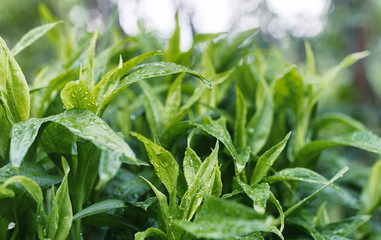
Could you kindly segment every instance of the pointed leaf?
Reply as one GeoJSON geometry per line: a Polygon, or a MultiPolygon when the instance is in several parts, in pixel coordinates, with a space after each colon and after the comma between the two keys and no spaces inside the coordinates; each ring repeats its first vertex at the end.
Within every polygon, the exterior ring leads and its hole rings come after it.
{"type": "Polygon", "coordinates": [[[144,144],[149,158],[151,163],[154,167],[156,175],[158,176],[161,181],[165,186],[168,192],[171,194],[176,190],[177,183],[177,179],[179,174],[179,169],[178,165],[176,161],[170,152],[141,135],[137,133],[130,133],[135,137],[144,144]]]}
{"type": "Polygon", "coordinates": [[[286,212],[284,212],[285,217],[289,216],[290,215],[294,212],[302,207],[306,204],[318,194],[335,181],[339,178],[343,176],[343,174],[349,170],[349,168],[348,167],[344,167],[327,183],[322,187],[310,195],[306,197],[293,206],[289,208],[286,212]]]}
{"type": "Polygon", "coordinates": [[[73,217],[72,206],[69,193],[68,182],[68,176],[69,170],[68,168],[59,188],[53,198],[52,207],[48,216],[46,230],[47,228],[47,234],[48,238],[53,239],[66,239],[69,234],[71,228],[73,217]]]}
{"type": "Polygon", "coordinates": [[[250,185],[253,185],[259,182],[266,176],[268,171],[285,147],[291,133],[288,133],[283,140],[264,153],[258,160],[253,173],[250,180],[250,185]]]}
{"type": "Polygon", "coordinates": [[[306,145],[297,152],[295,160],[295,166],[309,166],[319,155],[323,150],[334,147],[343,146],[350,146],[362,149],[366,151],[372,152],[376,153],[381,154],[381,138],[371,132],[366,131],[364,132],[360,131],[357,131],[341,135],[328,140],[317,140],[313,141],[306,145]]]}
{"type": "Polygon", "coordinates": [[[204,198],[208,196],[212,193],[215,176],[215,172],[218,167],[218,154],[219,146],[217,140],[215,148],[211,154],[204,160],[199,168],[194,180],[184,195],[181,200],[180,209],[180,219],[187,220],[191,220],[204,198]]]}
{"type": "Polygon", "coordinates": [[[246,145],[246,128],[245,130],[246,124],[246,118],[247,112],[245,98],[244,96],[238,87],[237,85],[236,87],[236,111],[235,115],[234,136],[234,144],[236,148],[241,149],[245,147],[246,145]]]}
{"type": "Polygon", "coordinates": [[[209,238],[220,239],[239,236],[259,231],[280,233],[270,221],[259,217],[254,213],[252,209],[234,201],[224,200],[211,196],[206,199],[195,219],[193,222],[183,221],[178,220],[173,222],[186,231],[191,233],[198,238],[209,238]]]}
{"type": "Polygon", "coordinates": [[[21,69],[11,53],[3,39],[0,36],[0,104],[4,107],[7,117],[11,124],[18,122],[27,120],[29,118],[30,104],[29,92],[28,85],[26,81],[25,77],[21,69]]]}
{"type": "Polygon", "coordinates": [[[106,212],[113,209],[126,208],[127,206],[125,202],[121,200],[111,199],[106,199],[108,200],[101,201],[93,204],[77,213],[73,216],[73,221],[75,221],[82,218],[94,215],[101,213],[106,212]]]}
{"type": "Polygon", "coordinates": [[[274,111],[272,95],[267,83],[264,80],[259,82],[256,92],[256,111],[254,115],[247,124],[246,129],[248,136],[247,145],[251,147],[252,154],[257,154],[261,151],[265,144],[267,140],[271,130],[273,121],[273,111],[274,111]]]}
{"type": "MultiPolygon", "coordinates": [[[[126,77],[120,81],[117,87],[113,88],[113,92],[109,94],[102,94],[105,96],[104,100],[99,101],[99,97],[96,102],[99,103],[98,111],[101,112],[111,101],[113,99],[124,89],[130,85],[140,80],[157,77],[165,76],[173,74],[182,73],[187,73],[195,76],[201,80],[211,89],[212,86],[204,77],[197,73],[183,66],[177,64],[166,62],[156,62],[154,63],[140,65],[136,70],[126,77]]],[[[102,96],[101,92],[98,96],[102,96]]]]}
{"type": "Polygon", "coordinates": [[[134,153],[126,142],[119,136],[101,119],[88,110],[82,109],[71,109],[60,114],[40,119],[30,119],[21,123],[15,124],[12,129],[12,136],[10,148],[10,161],[14,167],[19,167],[30,146],[32,145],[42,124],[46,122],[55,122],[65,127],[75,135],[90,141],[101,150],[106,150],[110,149],[114,151],[122,153],[123,155],[127,157],[126,163],[135,164],[146,164],[137,160],[134,153]]]}
{"type": "Polygon", "coordinates": [[[235,159],[237,158],[237,153],[232,141],[231,137],[229,133],[226,128],[226,121],[224,118],[220,118],[216,120],[214,120],[209,117],[205,117],[202,123],[191,123],[194,125],[198,127],[219,140],[223,143],[228,150],[231,156],[235,159]]]}
{"type": "Polygon", "coordinates": [[[15,56],[20,52],[26,48],[37,40],[48,32],[55,26],[60,23],[61,23],[61,21],[57,21],[59,22],[56,22],[45,24],[41,26],[34,28],[26,33],[16,44],[12,49],[11,51],[13,55],[14,56],[15,56]]]}

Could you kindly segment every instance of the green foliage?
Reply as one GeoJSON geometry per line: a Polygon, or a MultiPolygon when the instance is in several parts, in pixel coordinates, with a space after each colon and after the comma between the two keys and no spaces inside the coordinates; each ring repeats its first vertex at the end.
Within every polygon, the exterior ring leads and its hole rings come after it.
{"type": "Polygon", "coordinates": [[[381,138],[356,119],[342,113],[317,108],[317,104],[338,73],[369,53],[363,52],[352,54],[322,75],[318,74],[311,45],[306,44],[306,71],[286,61],[277,48],[262,48],[254,44],[256,29],[237,33],[195,34],[192,47],[185,53],[180,50],[180,29],[178,23],[166,51],[152,35],[143,32],[136,38],[121,38],[120,29],[110,27],[101,35],[99,29],[74,40],[68,25],[64,28],[46,5],[40,5],[39,11],[44,24],[26,33],[11,51],[0,38],[0,239],[7,239],[167,239],[172,240],[215,239],[375,239],[380,236],[378,213],[381,201],[380,188],[381,165],[380,160],[381,138]],[[42,66],[28,84],[14,56],[45,35],[56,50],[56,59],[42,66]]]}

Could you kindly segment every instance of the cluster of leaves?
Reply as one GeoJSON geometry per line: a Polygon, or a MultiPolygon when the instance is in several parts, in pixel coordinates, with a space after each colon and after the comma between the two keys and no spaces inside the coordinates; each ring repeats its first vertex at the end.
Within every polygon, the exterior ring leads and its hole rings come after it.
{"type": "Polygon", "coordinates": [[[0,239],[144,239],[150,237],[158,239],[318,239],[377,239],[381,236],[379,213],[381,198],[381,161],[370,162],[371,168],[359,165],[340,151],[331,151],[326,149],[347,146],[362,149],[361,154],[370,159],[381,154],[381,138],[369,131],[363,124],[341,113],[320,114],[316,104],[326,88],[331,86],[337,73],[368,54],[364,52],[351,54],[339,64],[322,75],[316,74],[313,52],[306,43],[306,66],[300,69],[288,63],[276,48],[262,49],[255,45],[255,29],[233,34],[195,34],[193,46],[186,52],[180,52],[178,24],[165,52],[158,41],[146,32],[134,38],[122,38],[114,28],[107,29],[101,39],[98,30],[75,41],[46,6],[40,5],[40,17],[45,24],[30,31],[10,50],[0,37],[0,123],[0,239]],[[56,51],[57,59],[40,69],[29,86],[15,58],[24,49],[46,34],[56,51]]]}

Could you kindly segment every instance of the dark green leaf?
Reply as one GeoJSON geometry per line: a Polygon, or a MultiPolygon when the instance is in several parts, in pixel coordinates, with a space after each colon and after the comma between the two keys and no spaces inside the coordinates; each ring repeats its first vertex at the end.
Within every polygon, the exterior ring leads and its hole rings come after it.
{"type": "Polygon", "coordinates": [[[226,121],[224,118],[220,118],[216,120],[214,120],[209,117],[205,117],[202,123],[191,123],[194,125],[198,127],[219,140],[223,143],[228,150],[231,156],[235,159],[237,158],[237,153],[232,141],[231,137],[229,133],[226,128],[226,121]]]}
{"type": "Polygon", "coordinates": [[[367,151],[376,153],[381,154],[381,138],[371,132],[363,132],[358,131],[338,136],[328,140],[317,140],[313,141],[306,145],[301,149],[297,152],[295,166],[307,166],[324,150],[328,148],[336,147],[341,146],[350,146],[362,149],[367,151]]]}
{"type": "Polygon", "coordinates": [[[23,162],[19,168],[12,167],[12,165],[8,164],[0,168],[0,182],[4,182],[9,178],[16,175],[21,175],[29,178],[36,182],[42,189],[44,189],[51,186],[51,185],[59,183],[62,179],[60,176],[49,175],[44,168],[40,165],[35,163],[27,162],[23,162]]]}
{"type": "MultiPolygon", "coordinates": [[[[73,217],[72,206],[69,193],[68,182],[68,178],[69,170],[67,166],[63,168],[65,169],[66,173],[59,188],[58,189],[56,194],[53,193],[53,198],[52,207],[48,216],[46,230],[47,228],[47,234],[48,238],[53,239],[66,239],[69,234],[71,228],[73,217]]],[[[63,163],[64,166],[66,164],[68,163],[63,163]]]]}
{"type": "Polygon", "coordinates": [[[73,216],[73,221],[86,217],[94,215],[108,211],[114,209],[123,208],[127,207],[126,203],[124,201],[120,200],[119,200],[108,199],[103,201],[96,203],[93,204],[88,207],[77,213],[73,216]]]}
{"type": "Polygon", "coordinates": [[[168,239],[165,233],[159,229],[151,227],[142,232],[139,232],[135,234],[135,240],[143,240],[147,238],[148,237],[154,237],[159,240],[166,240],[168,239]]]}
{"type": "Polygon", "coordinates": [[[323,234],[332,235],[336,235],[340,236],[345,237],[356,231],[357,229],[370,220],[371,216],[369,215],[357,215],[337,222],[330,223],[326,225],[321,226],[319,229],[323,234]]]}
{"type": "Polygon", "coordinates": [[[327,183],[322,187],[310,195],[306,197],[302,200],[298,202],[298,203],[291,207],[284,213],[286,217],[290,215],[294,212],[302,207],[306,204],[313,198],[327,187],[339,178],[343,176],[343,174],[349,170],[349,168],[348,167],[344,167],[327,183]]]}
{"type": "Polygon", "coordinates": [[[269,219],[267,220],[258,217],[252,209],[234,201],[223,200],[212,196],[206,199],[195,219],[193,222],[183,221],[174,221],[175,224],[199,238],[214,238],[218,239],[239,236],[259,231],[270,232],[274,232],[281,236],[279,232],[269,219]]]}
{"type": "Polygon", "coordinates": [[[250,181],[250,185],[253,185],[259,182],[266,176],[268,171],[285,147],[288,140],[291,134],[291,132],[287,134],[283,140],[268,150],[259,158],[252,175],[250,181]]]}

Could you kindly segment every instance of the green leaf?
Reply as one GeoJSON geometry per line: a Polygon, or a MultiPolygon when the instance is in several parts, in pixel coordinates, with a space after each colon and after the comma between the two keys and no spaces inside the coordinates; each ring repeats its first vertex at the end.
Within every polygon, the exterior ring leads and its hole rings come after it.
{"type": "Polygon", "coordinates": [[[290,215],[294,212],[302,207],[306,204],[318,194],[335,181],[339,178],[343,176],[343,174],[349,170],[349,168],[348,167],[344,167],[328,182],[322,187],[310,195],[306,197],[291,207],[284,213],[285,217],[289,216],[290,215]]]}
{"type": "Polygon", "coordinates": [[[202,164],[202,163],[196,152],[188,145],[188,147],[186,149],[184,158],[183,163],[184,174],[188,187],[189,188],[192,184],[193,183],[199,169],[202,164]]]}
{"type": "MultiPolygon", "coordinates": [[[[59,188],[58,189],[56,194],[53,193],[53,198],[52,207],[48,216],[46,230],[47,228],[47,235],[49,239],[66,239],[69,234],[71,228],[73,217],[72,207],[69,193],[68,182],[68,178],[69,170],[68,166],[65,167],[67,168],[65,171],[66,173],[59,188]]],[[[67,165],[68,165],[66,161],[63,165],[67,165]]]]}
{"type": "Polygon", "coordinates": [[[345,126],[350,130],[355,131],[368,131],[368,129],[364,124],[357,120],[350,117],[350,116],[340,113],[329,113],[321,116],[314,120],[313,129],[316,131],[324,129],[327,125],[334,123],[339,123],[345,126]]]}
{"type": "Polygon", "coordinates": [[[306,60],[306,70],[307,74],[311,75],[315,75],[315,59],[313,51],[309,42],[307,41],[305,42],[306,60]]]}
{"type": "Polygon", "coordinates": [[[328,148],[336,147],[341,146],[350,146],[362,149],[363,150],[376,153],[381,154],[381,138],[371,132],[366,131],[366,132],[359,131],[355,131],[350,133],[341,135],[328,140],[317,140],[313,141],[306,145],[297,152],[295,160],[295,166],[309,166],[319,155],[322,151],[328,148]]]}
{"type": "Polygon", "coordinates": [[[282,232],[284,228],[285,224],[285,215],[283,211],[282,207],[279,202],[275,197],[271,191],[270,194],[270,198],[269,198],[273,203],[276,207],[280,215],[280,220],[281,224],[280,228],[280,232],[282,232]]]}
{"type": "Polygon", "coordinates": [[[336,222],[330,223],[326,225],[321,226],[319,229],[323,234],[332,235],[336,235],[340,236],[345,237],[356,231],[356,230],[371,219],[371,215],[358,215],[336,222]]]}
{"type": "Polygon", "coordinates": [[[362,206],[362,211],[367,214],[373,213],[376,209],[381,203],[381,183],[380,185],[381,179],[381,160],[379,160],[372,166],[369,177],[367,185],[363,190],[361,198],[362,206]]]}
{"type": "Polygon", "coordinates": [[[250,181],[250,185],[252,186],[259,182],[266,176],[268,171],[285,147],[288,140],[291,134],[291,132],[287,134],[283,140],[268,150],[259,158],[252,175],[250,181]]]}
{"type": "Polygon", "coordinates": [[[238,154],[234,146],[230,135],[226,128],[226,121],[224,118],[220,118],[216,120],[214,120],[209,117],[204,117],[202,123],[191,123],[193,124],[219,140],[223,143],[228,150],[233,159],[236,159],[238,154]]]}
{"type": "MultiPolygon", "coordinates": [[[[95,83],[94,74],[94,61],[95,55],[96,43],[99,33],[99,29],[96,29],[93,34],[86,52],[86,57],[84,61],[84,72],[82,75],[80,80],[82,80],[89,91],[92,92],[95,83]]],[[[94,104],[95,106],[95,102],[94,100],[94,104]]]]}
{"type": "Polygon", "coordinates": [[[260,231],[267,232],[274,232],[281,236],[281,235],[274,225],[272,224],[270,219],[264,219],[257,216],[252,209],[234,201],[224,200],[211,196],[205,200],[205,201],[195,219],[193,222],[184,221],[178,220],[173,222],[186,231],[191,233],[198,238],[212,238],[219,239],[240,236],[251,233],[260,231]]]}
{"type": "Polygon", "coordinates": [[[29,178],[36,182],[42,189],[45,189],[51,186],[51,185],[59,183],[62,179],[60,176],[49,175],[45,169],[39,164],[34,163],[30,162],[23,162],[19,168],[12,167],[10,163],[0,168],[0,182],[4,182],[9,178],[16,175],[21,175],[29,178]]]}
{"type": "Polygon", "coordinates": [[[102,112],[107,105],[124,89],[133,83],[145,79],[164,76],[180,73],[187,73],[195,76],[200,79],[211,89],[212,86],[204,77],[197,73],[183,66],[177,64],[166,62],[157,62],[141,65],[133,72],[129,75],[120,81],[118,85],[108,92],[103,94],[101,91],[98,97],[97,102],[98,108],[98,112],[102,112]],[[104,96],[104,99],[99,100],[99,96],[104,96]]]}
{"type": "Polygon", "coordinates": [[[108,200],[101,201],[93,204],[77,213],[73,216],[73,221],[75,221],[82,218],[94,215],[108,211],[113,209],[126,208],[127,206],[125,202],[121,200],[111,199],[106,199],[108,200]]]}
{"type": "Polygon", "coordinates": [[[306,232],[315,240],[326,240],[323,236],[315,227],[313,223],[313,216],[302,211],[298,212],[295,216],[288,217],[287,220],[288,225],[295,225],[299,227],[301,229],[306,232]]]}
{"type": "Polygon", "coordinates": [[[165,233],[159,229],[152,227],[150,227],[143,232],[139,232],[135,234],[135,240],[143,240],[147,238],[148,237],[154,237],[159,240],[166,240],[168,239],[165,233]]]}
{"type": "Polygon", "coordinates": [[[13,55],[14,56],[15,56],[20,52],[33,43],[48,32],[55,26],[60,23],[61,23],[61,21],[57,21],[59,22],[56,22],[45,24],[41,26],[34,28],[26,33],[16,44],[12,49],[11,51],[13,55]]]}
{"type": "Polygon", "coordinates": [[[99,189],[102,187],[109,181],[114,177],[115,177],[122,164],[122,160],[123,156],[120,152],[117,152],[109,150],[105,150],[101,152],[101,154],[100,161],[98,169],[99,181],[96,188],[99,189]]]}
{"type": "Polygon", "coordinates": [[[180,209],[180,219],[187,220],[191,220],[204,198],[212,194],[216,174],[215,172],[218,168],[218,154],[219,146],[217,140],[215,147],[213,151],[202,163],[198,170],[196,175],[181,200],[180,209]]]}
{"type": "Polygon", "coordinates": [[[4,108],[8,119],[11,124],[27,120],[29,117],[30,106],[29,91],[27,83],[24,75],[21,69],[14,58],[3,39],[0,36],[0,103],[4,108]]]}
{"type": "Polygon", "coordinates": [[[303,97],[303,81],[301,76],[297,72],[293,66],[287,73],[275,82],[273,87],[274,101],[275,108],[288,107],[293,110],[295,114],[297,114],[301,105],[303,97]]]}
{"type": "Polygon", "coordinates": [[[143,91],[145,97],[144,106],[147,117],[146,116],[151,131],[153,136],[156,137],[161,136],[161,132],[163,131],[162,122],[163,121],[162,114],[164,110],[161,102],[157,96],[152,90],[150,86],[145,82],[141,81],[139,84],[143,91]]]}
{"type": "Polygon", "coordinates": [[[280,181],[301,181],[310,183],[325,184],[329,181],[327,179],[316,172],[309,169],[303,168],[287,168],[277,172],[273,175],[265,179],[266,182],[272,183],[280,181]]]}
{"type": "Polygon", "coordinates": [[[62,90],[60,95],[63,103],[65,107],[67,110],[75,108],[82,108],[87,109],[95,113],[96,109],[95,100],[91,92],[86,85],[85,81],[80,80],[76,81],[68,82],[62,90]]]}
{"type": "Polygon", "coordinates": [[[253,200],[253,207],[256,212],[260,214],[264,214],[266,209],[266,205],[267,201],[270,197],[270,193],[271,193],[269,184],[267,183],[257,184],[252,187],[237,179],[238,182],[241,187],[247,195],[247,196],[253,200]]]}
{"type": "Polygon", "coordinates": [[[35,200],[37,204],[37,215],[40,219],[40,221],[44,222],[46,217],[45,213],[43,209],[43,196],[42,191],[38,184],[29,178],[28,178],[24,176],[18,175],[7,179],[3,184],[2,186],[5,187],[12,184],[17,183],[21,184],[25,189],[35,200]]]}
{"type": "Polygon", "coordinates": [[[167,127],[171,122],[172,118],[177,115],[179,108],[181,104],[181,84],[183,76],[181,73],[171,85],[168,91],[165,104],[164,111],[163,120],[164,118],[164,123],[167,123],[167,127]]]}
{"type": "Polygon", "coordinates": [[[270,90],[266,82],[263,80],[258,83],[258,86],[256,92],[256,112],[247,124],[246,129],[248,136],[247,145],[251,147],[252,154],[258,154],[264,146],[269,136],[272,127],[274,110],[273,103],[272,95],[270,90]]]}
{"type": "MultiPolygon", "coordinates": [[[[159,227],[163,229],[164,228],[167,235],[172,233],[171,232],[170,212],[167,200],[167,197],[157,189],[154,185],[144,178],[142,177],[150,186],[154,192],[158,200],[159,206],[159,214],[158,219],[159,223],[159,227]]],[[[171,235],[167,236],[170,237],[171,237],[171,235]]]]}
{"type": "Polygon", "coordinates": [[[71,69],[55,77],[49,81],[49,84],[42,98],[39,102],[39,106],[37,106],[37,109],[32,109],[37,112],[34,114],[39,117],[44,115],[45,112],[48,108],[50,103],[54,100],[56,93],[56,91],[61,90],[67,83],[76,79],[78,79],[79,74],[79,70],[75,69],[71,69]]]}
{"type": "Polygon", "coordinates": [[[236,107],[234,130],[234,144],[236,148],[240,149],[245,147],[246,145],[246,131],[245,126],[246,128],[246,122],[247,112],[245,98],[237,85],[236,88],[236,107]]]}
{"type": "Polygon", "coordinates": [[[175,193],[177,184],[177,180],[179,173],[179,169],[178,165],[176,161],[170,152],[141,135],[137,133],[130,133],[135,137],[144,144],[150,161],[154,167],[156,175],[158,176],[161,181],[165,186],[167,190],[170,194],[175,193]]]}
{"type": "Polygon", "coordinates": [[[160,55],[164,53],[161,51],[151,51],[138,56],[127,61],[120,65],[115,67],[106,74],[97,84],[94,89],[93,93],[97,98],[97,106],[101,105],[101,104],[105,99],[108,96],[117,88],[120,79],[138,64],[143,61],[153,56],[160,55]]]}
{"type": "Polygon", "coordinates": [[[146,164],[136,159],[135,155],[127,143],[119,136],[101,119],[88,110],[82,109],[71,109],[73,110],[68,110],[60,114],[40,119],[31,119],[14,125],[12,129],[12,135],[10,149],[10,162],[15,167],[19,167],[28,150],[33,143],[42,124],[46,122],[55,122],[65,127],[75,135],[90,141],[101,150],[112,150],[121,153],[127,157],[126,163],[133,164],[146,164]]]}

